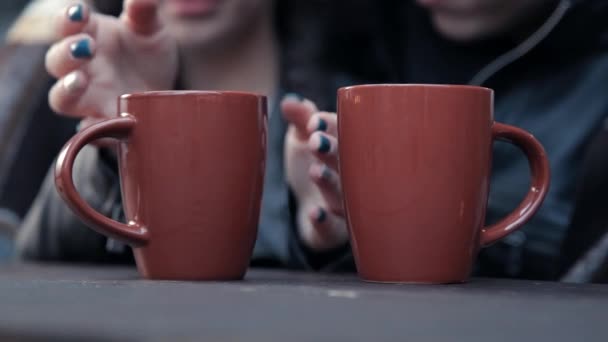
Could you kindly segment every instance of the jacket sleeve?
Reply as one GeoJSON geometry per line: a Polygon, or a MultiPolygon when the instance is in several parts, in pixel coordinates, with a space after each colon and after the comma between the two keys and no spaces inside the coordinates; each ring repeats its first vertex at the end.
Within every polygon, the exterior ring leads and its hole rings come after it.
{"type": "MultiPolygon", "coordinates": [[[[110,241],[104,236],[87,227],[71,210],[65,203],[56,190],[54,182],[53,167],[48,172],[37,196],[32,206],[28,212],[17,234],[16,243],[17,256],[23,259],[86,262],[94,262],[123,261],[129,260],[129,251],[124,248],[117,252],[111,252],[108,246],[110,241]]],[[[118,220],[122,216],[118,175],[115,166],[101,158],[100,149],[87,145],[79,154],[74,164],[74,183],[83,199],[102,214],[118,220]]]]}

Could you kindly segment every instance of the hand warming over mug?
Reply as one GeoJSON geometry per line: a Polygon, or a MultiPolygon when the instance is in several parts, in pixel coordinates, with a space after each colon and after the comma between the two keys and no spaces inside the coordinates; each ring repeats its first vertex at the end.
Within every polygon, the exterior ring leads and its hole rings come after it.
{"type": "Polygon", "coordinates": [[[116,116],[116,98],[125,93],[150,90],[171,89],[177,73],[177,45],[160,23],[157,11],[157,0],[125,0],[122,15],[118,18],[94,13],[84,4],[76,4],[62,11],[57,18],[56,30],[61,40],[50,47],[46,56],[46,68],[49,73],[59,79],[49,92],[49,101],[53,110],[64,115],[86,119],[83,124],[87,125],[104,118],[116,116]]]}
{"type": "Polygon", "coordinates": [[[284,116],[289,123],[285,141],[285,160],[287,179],[289,185],[293,191],[297,202],[297,221],[299,237],[306,246],[315,251],[324,251],[337,247],[347,242],[348,238],[344,217],[341,186],[337,171],[337,150],[338,146],[337,135],[337,118],[334,113],[320,112],[310,100],[301,100],[296,96],[289,95],[284,98],[281,104],[281,108],[284,116]]]}

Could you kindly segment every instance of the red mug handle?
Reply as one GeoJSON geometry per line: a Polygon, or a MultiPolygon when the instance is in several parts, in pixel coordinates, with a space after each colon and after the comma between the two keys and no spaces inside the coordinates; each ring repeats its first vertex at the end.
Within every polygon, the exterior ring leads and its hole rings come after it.
{"type": "Polygon", "coordinates": [[[509,142],[520,148],[525,154],[528,159],[530,167],[532,179],[530,189],[525,197],[516,209],[507,216],[498,222],[488,227],[484,227],[481,232],[480,242],[482,247],[488,246],[503,238],[509,234],[522,227],[537,211],[540,207],[548,191],[550,183],[550,169],[548,160],[544,149],[540,142],[529,133],[522,129],[512,126],[495,122],[492,128],[493,139],[497,139],[509,142]]]}
{"type": "Polygon", "coordinates": [[[55,165],[55,185],[60,195],[79,218],[93,229],[100,233],[112,238],[123,241],[133,246],[142,246],[148,242],[149,236],[147,229],[139,223],[131,221],[127,225],[106,217],[95,210],[79,195],[73,182],[73,165],[77,155],[84,146],[100,138],[111,138],[126,139],[136,125],[136,119],[128,114],[121,114],[121,117],[103,121],[84,129],[71,138],[64,146],[60,152],[55,165]]]}

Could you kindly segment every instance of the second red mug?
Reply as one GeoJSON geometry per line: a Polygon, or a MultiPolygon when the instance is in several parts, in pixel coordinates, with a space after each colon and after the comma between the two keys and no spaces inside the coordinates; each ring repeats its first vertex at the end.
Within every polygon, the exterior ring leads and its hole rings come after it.
{"type": "Polygon", "coordinates": [[[543,147],[532,135],[519,128],[495,122],[493,118],[493,91],[484,87],[440,85],[365,85],[340,88],[338,94],[339,169],[344,195],[344,202],[354,255],[360,277],[367,281],[409,283],[446,283],[467,281],[479,249],[489,245],[518,229],[534,215],[543,201],[549,186],[549,164],[543,147]],[[496,140],[503,140],[517,145],[528,157],[531,169],[531,185],[527,195],[516,209],[501,221],[489,227],[484,224],[490,181],[492,143],[496,140]]]}

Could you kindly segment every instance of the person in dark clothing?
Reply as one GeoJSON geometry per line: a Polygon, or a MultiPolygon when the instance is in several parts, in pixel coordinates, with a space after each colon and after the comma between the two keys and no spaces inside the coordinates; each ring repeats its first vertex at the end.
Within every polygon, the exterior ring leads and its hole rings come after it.
{"type": "MultiPolygon", "coordinates": [[[[345,227],[342,215],[340,186],[335,169],[337,144],[335,114],[319,112],[317,108],[335,111],[335,98],[327,96],[341,86],[365,83],[433,83],[482,85],[495,90],[495,120],[527,129],[538,138],[547,151],[552,169],[552,185],[544,204],[533,220],[520,231],[481,252],[475,274],[540,279],[557,279],[560,250],[572,213],[582,156],[589,140],[601,127],[608,114],[608,100],[600,91],[608,79],[607,26],[603,18],[608,12],[608,3],[590,0],[493,0],[343,1],[337,0],[329,2],[310,0],[327,6],[316,17],[319,22],[295,37],[291,48],[285,55],[284,81],[290,91],[296,91],[312,101],[291,99],[283,102],[281,108],[288,123],[285,142],[286,160],[285,178],[288,184],[291,226],[298,232],[293,240],[312,268],[328,270],[354,270],[353,261],[345,246],[345,227]],[[318,150],[315,159],[300,163],[289,162],[303,151],[318,150]],[[311,183],[302,174],[311,175],[311,183]],[[319,244],[318,237],[328,238],[319,244]]],[[[497,143],[494,149],[492,181],[487,217],[488,223],[492,223],[514,209],[529,187],[527,160],[514,147],[497,143]]]]}
{"type": "MultiPolygon", "coordinates": [[[[339,13],[343,18],[334,20],[323,35],[325,39],[307,50],[317,52],[319,57],[302,59],[298,68],[321,73],[329,69],[335,75],[350,75],[349,83],[433,83],[478,85],[495,89],[495,120],[527,129],[544,145],[549,157],[552,174],[552,184],[545,202],[534,218],[522,229],[501,242],[481,251],[476,271],[476,275],[515,277],[539,279],[558,279],[560,253],[573,212],[583,156],[590,139],[602,129],[608,116],[608,98],[603,95],[603,89],[608,82],[608,24],[605,20],[608,10],[608,2],[591,0],[491,1],[420,0],[383,2],[384,6],[368,6],[362,10],[369,17],[378,19],[363,26],[344,11],[339,13]]],[[[491,189],[487,215],[488,223],[495,222],[515,208],[528,189],[528,166],[525,157],[512,145],[497,143],[494,148],[491,189]]],[[[347,260],[343,266],[352,268],[352,260],[347,260]]],[[[301,85],[313,84],[303,78],[301,85]]]]}
{"type": "MultiPolygon", "coordinates": [[[[279,101],[289,92],[282,80],[282,51],[287,48],[284,35],[289,31],[289,25],[297,25],[297,18],[287,20],[287,15],[296,2],[236,0],[211,2],[205,0],[184,2],[176,0],[157,1],[149,0],[124,1],[123,15],[117,18],[91,12],[87,6],[76,4],[63,11],[58,23],[58,31],[63,38],[49,49],[46,58],[47,70],[59,80],[50,90],[49,99],[51,106],[57,113],[82,119],[80,128],[114,115],[116,96],[125,93],[159,89],[222,89],[252,91],[265,94],[269,97],[269,146],[259,231],[252,263],[257,265],[310,268],[309,256],[334,252],[347,238],[343,233],[340,240],[317,239],[321,247],[300,239],[301,229],[293,225],[289,208],[289,192],[283,170],[283,146],[286,124],[279,112],[279,101]]],[[[36,199],[20,228],[17,238],[17,251],[21,257],[30,259],[90,262],[133,262],[130,250],[121,243],[90,230],[72,213],[56,192],[51,169],[36,199]]],[[[75,166],[75,183],[84,198],[97,210],[116,219],[124,219],[120,200],[119,181],[115,159],[108,149],[89,146],[80,153],[75,166]]],[[[299,158],[308,164],[317,151],[305,151],[299,158]]],[[[286,96],[286,102],[306,103],[292,96],[286,96]]],[[[302,174],[303,183],[311,182],[306,174],[302,174]]]]}

